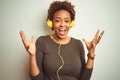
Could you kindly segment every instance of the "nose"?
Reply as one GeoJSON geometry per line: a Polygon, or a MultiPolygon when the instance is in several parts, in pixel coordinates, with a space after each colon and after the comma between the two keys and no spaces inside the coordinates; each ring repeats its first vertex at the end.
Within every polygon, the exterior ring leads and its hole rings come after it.
{"type": "Polygon", "coordinates": [[[63,20],[60,25],[60,27],[65,27],[65,22],[63,20]]]}

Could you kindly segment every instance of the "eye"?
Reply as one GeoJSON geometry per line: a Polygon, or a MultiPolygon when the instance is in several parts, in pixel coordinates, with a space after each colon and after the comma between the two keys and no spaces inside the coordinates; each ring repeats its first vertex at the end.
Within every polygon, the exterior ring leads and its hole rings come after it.
{"type": "Polygon", "coordinates": [[[65,23],[70,23],[70,20],[65,20],[65,23]]]}
{"type": "Polygon", "coordinates": [[[61,21],[57,19],[56,18],[55,22],[58,23],[61,21]]]}

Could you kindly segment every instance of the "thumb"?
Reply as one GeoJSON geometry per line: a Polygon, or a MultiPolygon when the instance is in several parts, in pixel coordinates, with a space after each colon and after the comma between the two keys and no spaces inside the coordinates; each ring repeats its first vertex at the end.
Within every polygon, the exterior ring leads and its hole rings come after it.
{"type": "Polygon", "coordinates": [[[82,39],[85,44],[87,45],[87,40],[83,38],[84,39],[82,39]]]}
{"type": "Polygon", "coordinates": [[[36,37],[32,36],[32,43],[35,43],[35,38],[36,37]]]}

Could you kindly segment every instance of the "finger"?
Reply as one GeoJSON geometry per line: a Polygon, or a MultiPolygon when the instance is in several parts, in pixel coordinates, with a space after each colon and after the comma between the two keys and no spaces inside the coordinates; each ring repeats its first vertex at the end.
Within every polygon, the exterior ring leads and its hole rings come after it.
{"type": "Polygon", "coordinates": [[[25,33],[21,30],[19,33],[22,39],[22,35],[25,33]]]}
{"type": "Polygon", "coordinates": [[[82,39],[86,45],[87,45],[87,40],[86,39],[82,39]]]}
{"type": "Polygon", "coordinates": [[[96,43],[92,41],[93,42],[91,42],[93,47],[95,47],[97,44],[96,43]]]}
{"type": "Polygon", "coordinates": [[[102,31],[98,39],[98,41],[99,43],[101,39],[104,34],[105,31],[102,31]]]}
{"type": "Polygon", "coordinates": [[[98,37],[100,30],[97,30],[97,31],[93,39],[94,40],[96,40],[98,37]]]}
{"type": "Polygon", "coordinates": [[[24,32],[22,31],[20,31],[20,35],[22,40],[26,40],[24,39],[26,38],[24,32]]]}
{"type": "Polygon", "coordinates": [[[32,43],[35,43],[35,38],[36,37],[32,36],[32,43]]]}
{"type": "Polygon", "coordinates": [[[20,35],[23,43],[25,47],[28,47],[29,43],[23,31],[20,31],[20,35]]]}

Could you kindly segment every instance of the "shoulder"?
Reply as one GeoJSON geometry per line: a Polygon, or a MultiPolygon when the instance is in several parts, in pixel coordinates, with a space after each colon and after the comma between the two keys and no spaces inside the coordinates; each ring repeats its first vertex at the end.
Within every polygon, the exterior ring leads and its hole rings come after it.
{"type": "Polygon", "coordinates": [[[82,44],[82,41],[79,39],[78,39],[71,37],[72,41],[77,44],[82,44]]]}
{"type": "Polygon", "coordinates": [[[84,47],[82,41],[79,39],[73,38],[72,36],[71,40],[72,38],[72,44],[73,42],[74,46],[77,46],[75,47],[79,52],[80,50],[80,54],[84,54],[84,47]]]}
{"type": "Polygon", "coordinates": [[[36,41],[36,43],[43,43],[48,40],[49,40],[50,35],[49,37],[49,35],[45,35],[43,36],[39,36],[36,41]]]}
{"type": "Polygon", "coordinates": [[[41,47],[39,48],[44,49],[46,41],[49,39],[49,35],[44,35],[46,36],[39,36],[36,41],[36,43],[35,43],[37,48],[41,47]]]}
{"type": "Polygon", "coordinates": [[[46,36],[39,36],[36,41],[47,40],[49,37],[49,35],[44,35],[46,36]]]}
{"type": "Polygon", "coordinates": [[[72,43],[80,49],[84,47],[83,44],[83,42],[79,39],[74,38],[72,37],[71,39],[72,43]]]}

